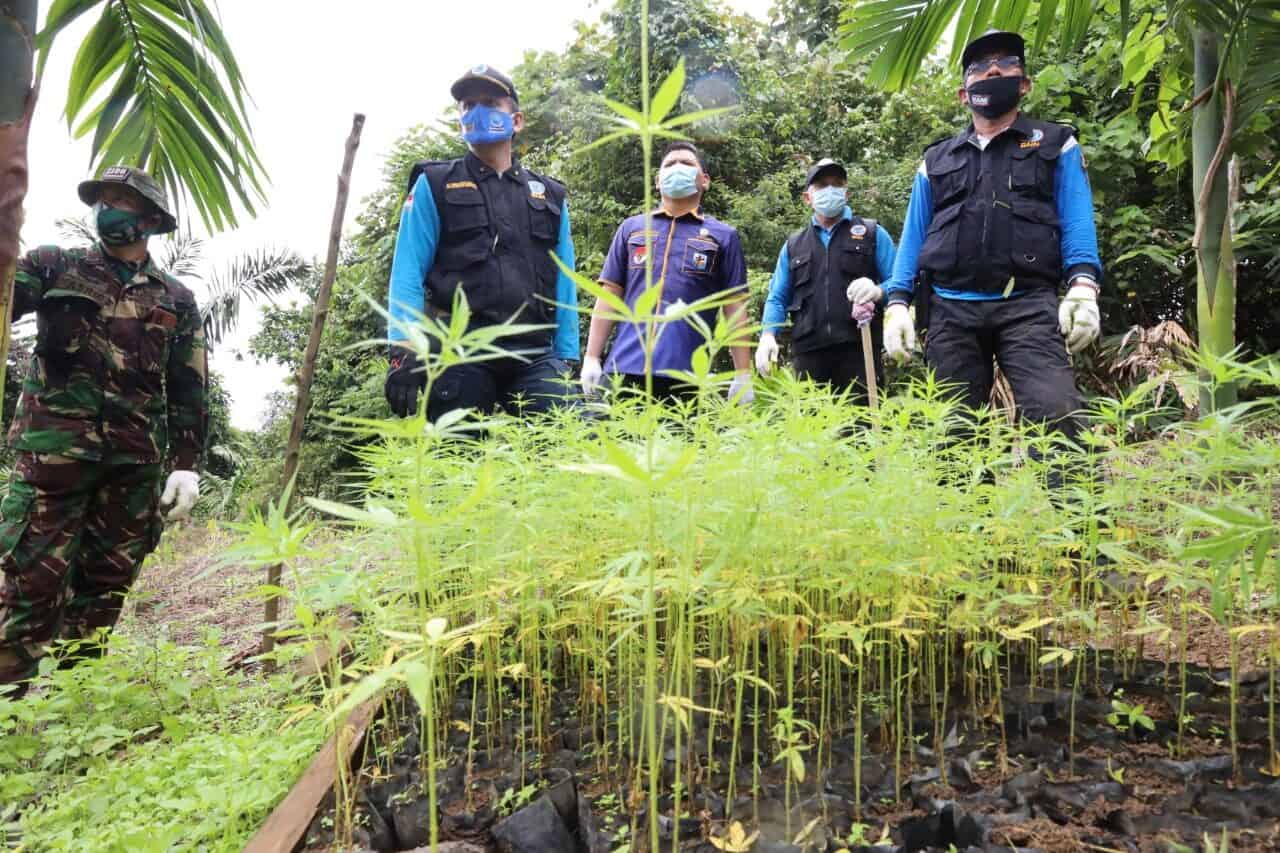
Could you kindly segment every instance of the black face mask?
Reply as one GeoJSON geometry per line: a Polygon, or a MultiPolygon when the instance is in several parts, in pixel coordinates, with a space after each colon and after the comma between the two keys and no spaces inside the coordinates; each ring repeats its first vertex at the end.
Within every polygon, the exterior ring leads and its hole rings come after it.
{"type": "Polygon", "coordinates": [[[974,82],[967,87],[969,107],[978,114],[989,119],[994,119],[1004,115],[1017,107],[1021,97],[1020,86],[1024,78],[1020,75],[1016,76],[985,78],[974,82]]]}

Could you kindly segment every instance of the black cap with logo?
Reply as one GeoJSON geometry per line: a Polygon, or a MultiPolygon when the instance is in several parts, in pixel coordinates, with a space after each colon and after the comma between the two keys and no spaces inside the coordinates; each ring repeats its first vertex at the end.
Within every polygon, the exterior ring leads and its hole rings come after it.
{"type": "Polygon", "coordinates": [[[847,180],[847,172],[844,166],[835,160],[830,158],[823,158],[811,166],[806,175],[805,186],[806,190],[819,177],[828,173],[837,173],[843,179],[847,180]]]}
{"type": "Polygon", "coordinates": [[[974,60],[980,57],[998,54],[1004,56],[1017,56],[1025,68],[1025,42],[1021,35],[1008,31],[988,30],[987,32],[970,42],[963,51],[960,65],[962,74],[974,60]]]}
{"type": "Polygon", "coordinates": [[[452,98],[456,101],[462,101],[469,95],[482,92],[509,97],[518,103],[519,99],[514,84],[509,77],[493,67],[482,64],[470,69],[453,83],[450,90],[452,98]]]}

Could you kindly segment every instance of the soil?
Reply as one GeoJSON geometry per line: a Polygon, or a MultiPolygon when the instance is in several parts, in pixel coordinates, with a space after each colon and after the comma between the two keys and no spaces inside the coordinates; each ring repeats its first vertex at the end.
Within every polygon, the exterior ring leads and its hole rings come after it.
{"type": "Polygon", "coordinates": [[[117,627],[118,632],[149,639],[163,636],[180,645],[200,644],[209,635],[231,652],[256,645],[262,616],[262,602],[248,595],[265,581],[264,571],[236,565],[218,566],[221,556],[234,540],[232,535],[215,527],[192,522],[167,528],[158,548],[147,560],[127,600],[117,627]]]}
{"type": "MultiPolygon", "coordinates": [[[[1088,666],[1100,685],[1074,698],[1067,691],[1013,686],[1003,695],[1006,748],[1002,748],[1000,727],[989,719],[976,723],[965,714],[949,719],[943,760],[930,749],[932,724],[917,710],[916,731],[924,735],[903,760],[902,785],[895,785],[894,760],[878,742],[879,719],[867,716],[860,789],[853,788],[853,726],[806,752],[807,777],[788,792],[775,754],[760,750],[759,783],[753,795],[751,737],[741,739],[736,800],[727,804],[729,744],[722,724],[709,751],[704,715],[697,715],[681,746],[681,772],[687,791],[678,807],[667,794],[660,799],[659,830],[662,850],[690,850],[742,849],[763,853],[842,850],[890,851],[1175,851],[1179,843],[1202,851],[1205,834],[1217,841],[1226,829],[1232,851],[1280,850],[1280,781],[1268,771],[1268,682],[1250,679],[1238,685],[1239,769],[1233,770],[1229,739],[1229,694],[1217,672],[1190,668],[1188,719],[1177,755],[1179,697],[1166,688],[1162,663],[1130,664],[1123,678],[1106,652],[1088,666]],[[1120,728],[1109,716],[1117,696],[1149,713],[1155,730],[1120,728]],[[728,840],[735,820],[746,835],[760,831],[754,844],[736,848],[728,840]],[[1075,708],[1076,758],[1068,760],[1072,704],[1075,708]]],[[[474,696],[465,681],[453,696],[447,727],[447,760],[437,771],[440,838],[513,853],[609,853],[620,850],[649,850],[646,789],[622,761],[602,761],[603,743],[617,736],[616,720],[584,724],[582,695],[570,684],[554,684],[545,732],[522,726],[517,692],[509,685],[500,691],[504,715],[489,725],[484,689],[474,696]]],[[[407,850],[427,844],[429,825],[417,709],[406,695],[395,695],[369,738],[356,784],[355,850],[407,850]]],[[[332,802],[307,832],[307,850],[334,849],[332,802]]],[[[667,741],[663,789],[675,778],[676,749],[667,741]]]]}

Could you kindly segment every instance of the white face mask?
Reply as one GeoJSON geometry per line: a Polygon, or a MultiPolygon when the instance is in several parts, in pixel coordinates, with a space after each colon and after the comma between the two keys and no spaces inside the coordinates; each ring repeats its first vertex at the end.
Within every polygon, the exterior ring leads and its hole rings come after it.
{"type": "Polygon", "coordinates": [[[846,187],[832,186],[827,186],[811,191],[812,206],[817,214],[829,218],[833,218],[840,215],[843,211],[846,203],[847,191],[846,187]]]}

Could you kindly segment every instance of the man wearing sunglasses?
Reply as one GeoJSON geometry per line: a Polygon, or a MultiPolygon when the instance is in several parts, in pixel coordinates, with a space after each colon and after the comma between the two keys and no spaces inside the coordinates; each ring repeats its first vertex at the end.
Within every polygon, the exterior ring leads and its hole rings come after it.
{"type": "Polygon", "coordinates": [[[993,384],[993,358],[1009,380],[1022,417],[1074,437],[1079,427],[1074,414],[1081,404],[1068,353],[1079,352],[1098,337],[1100,322],[1096,298],[1102,274],[1085,163],[1071,127],[1029,118],[1019,111],[1019,102],[1030,90],[1023,39],[1015,33],[988,31],[963,50],[960,100],[969,108],[973,121],[963,131],[930,147],[917,174],[892,275],[886,284],[885,349],[890,358],[909,360],[916,338],[907,306],[915,293],[918,325],[927,331],[924,357],[940,381],[955,384],[959,399],[972,410],[986,404],[993,384]],[[1058,302],[1058,287],[1065,286],[1066,296],[1058,302]]]}

